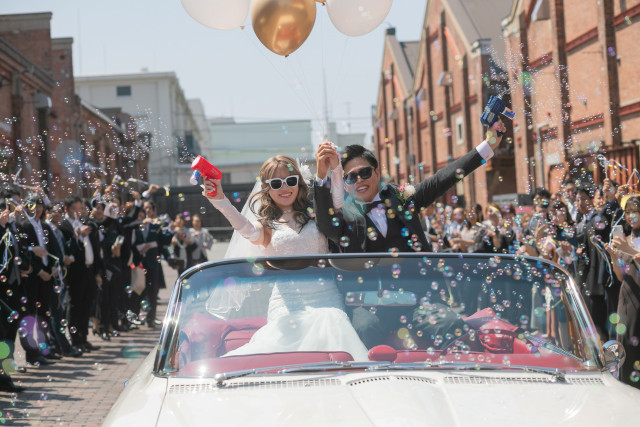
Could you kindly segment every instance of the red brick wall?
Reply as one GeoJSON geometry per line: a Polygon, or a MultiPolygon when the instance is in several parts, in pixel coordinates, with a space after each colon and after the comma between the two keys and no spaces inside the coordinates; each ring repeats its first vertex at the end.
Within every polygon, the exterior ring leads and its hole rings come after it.
{"type": "MultiPolygon", "coordinates": [[[[608,52],[609,45],[599,39],[598,30],[599,11],[597,3],[578,0],[564,0],[564,27],[566,32],[569,100],[570,107],[559,105],[559,83],[556,78],[557,68],[553,62],[539,66],[532,71],[532,123],[534,133],[540,124],[549,123],[551,129],[557,129],[561,126],[563,113],[570,112],[572,124],[573,154],[578,156],[578,161],[611,138],[604,122],[610,112],[608,92],[609,76],[602,52],[608,52]]],[[[637,78],[640,62],[637,53],[640,36],[640,0],[625,1],[626,9],[621,11],[621,1],[615,0],[613,4],[616,24],[616,50],[609,53],[618,57],[617,70],[619,82],[621,134],[623,144],[640,138],[640,113],[632,111],[640,108],[635,102],[640,99],[640,83],[637,78]]],[[[535,62],[543,54],[552,50],[552,36],[549,20],[529,23],[527,45],[529,52],[529,59],[535,62]]],[[[520,125],[516,137],[518,188],[521,192],[529,167],[524,159],[524,142],[526,130],[520,125]]],[[[512,57],[521,54],[519,42],[520,21],[516,18],[508,29],[507,46],[514,51],[512,57]]],[[[552,134],[544,144],[543,156],[558,153],[562,156],[562,145],[552,134]]],[[[523,85],[513,85],[512,93],[515,105],[523,108],[523,85]]],[[[537,176],[539,186],[544,178],[545,184],[549,185],[550,169],[545,163],[545,171],[537,176]]],[[[519,69],[515,67],[509,69],[512,84],[518,81],[519,69]]],[[[518,13],[527,13],[532,2],[525,1],[518,13]]],[[[578,166],[574,160],[570,160],[568,167],[578,166]]]]}

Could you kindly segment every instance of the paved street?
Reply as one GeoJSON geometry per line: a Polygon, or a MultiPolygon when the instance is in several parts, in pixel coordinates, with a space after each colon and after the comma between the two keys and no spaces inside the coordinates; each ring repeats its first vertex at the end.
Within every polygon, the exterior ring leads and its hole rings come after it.
{"type": "MultiPolygon", "coordinates": [[[[29,367],[27,374],[13,374],[14,382],[27,388],[25,392],[18,394],[0,393],[0,425],[33,426],[63,425],[70,426],[99,426],[122,390],[125,382],[135,371],[143,359],[157,342],[160,329],[150,330],[144,326],[137,330],[122,333],[121,337],[106,342],[95,336],[90,336],[90,342],[103,348],[78,358],[64,358],[49,366],[29,367]]],[[[172,286],[176,279],[176,271],[165,266],[164,270],[168,287],[159,292],[158,318],[162,319],[165,313],[172,286]]],[[[226,250],[227,243],[216,243],[209,253],[209,260],[220,259],[226,250]]],[[[25,365],[24,352],[18,343],[16,350],[16,359],[19,365],[25,365]]]]}

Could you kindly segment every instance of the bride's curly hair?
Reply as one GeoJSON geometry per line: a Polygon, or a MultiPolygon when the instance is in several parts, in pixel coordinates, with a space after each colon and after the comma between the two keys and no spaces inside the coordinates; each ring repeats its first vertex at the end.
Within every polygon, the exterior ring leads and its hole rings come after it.
{"type": "Polygon", "coordinates": [[[298,175],[298,192],[292,207],[294,217],[301,229],[310,219],[309,212],[311,204],[309,200],[309,188],[303,177],[295,160],[289,156],[283,155],[277,155],[270,158],[264,162],[259,172],[259,177],[262,184],[261,191],[254,193],[249,200],[249,205],[251,210],[261,222],[265,228],[273,229],[279,218],[283,215],[283,211],[278,207],[269,195],[270,186],[265,181],[272,178],[279,167],[284,167],[292,174],[298,175]],[[256,213],[256,205],[259,205],[256,213]]]}

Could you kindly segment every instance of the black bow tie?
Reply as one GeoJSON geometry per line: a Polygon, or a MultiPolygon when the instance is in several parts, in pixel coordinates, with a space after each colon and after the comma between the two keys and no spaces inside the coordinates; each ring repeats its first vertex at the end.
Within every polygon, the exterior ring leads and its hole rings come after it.
{"type": "Polygon", "coordinates": [[[382,208],[382,202],[380,201],[373,201],[375,202],[367,203],[365,209],[365,214],[367,214],[372,210],[375,208],[380,207],[382,208]]]}

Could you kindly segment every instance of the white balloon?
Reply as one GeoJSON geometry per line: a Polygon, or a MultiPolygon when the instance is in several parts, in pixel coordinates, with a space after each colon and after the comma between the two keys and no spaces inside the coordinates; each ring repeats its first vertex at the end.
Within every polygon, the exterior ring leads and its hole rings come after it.
{"type": "Polygon", "coordinates": [[[221,30],[233,30],[244,24],[248,15],[250,0],[181,0],[183,6],[187,13],[194,19],[200,23],[211,28],[221,30]]]}
{"type": "Polygon", "coordinates": [[[326,2],[328,15],[333,24],[339,31],[348,36],[360,36],[369,33],[381,24],[387,16],[392,5],[392,0],[327,0],[326,2]]]}

